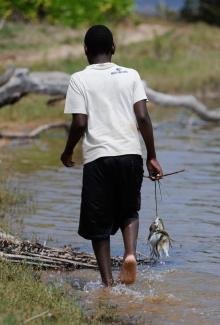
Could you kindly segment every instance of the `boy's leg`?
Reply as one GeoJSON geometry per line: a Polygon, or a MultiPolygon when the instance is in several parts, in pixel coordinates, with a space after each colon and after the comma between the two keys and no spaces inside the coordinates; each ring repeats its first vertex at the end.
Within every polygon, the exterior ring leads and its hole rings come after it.
{"type": "Polygon", "coordinates": [[[120,280],[122,283],[129,284],[134,283],[136,279],[136,249],[138,232],[139,226],[139,222],[138,218],[132,218],[134,219],[130,219],[121,227],[122,235],[123,235],[124,247],[125,250],[124,255],[123,262],[120,274],[120,280]]]}
{"type": "Polygon", "coordinates": [[[124,257],[128,256],[129,255],[136,255],[136,249],[138,233],[139,225],[139,219],[137,218],[131,218],[133,219],[128,219],[126,223],[125,224],[121,226],[121,229],[123,237],[125,252],[124,257]]]}
{"type": "Polygon", "coordinates": [[[100,272],[103,284],[107,287],[109,287],[113,285],[113,280],[111,266],[110,246],[110,238],[103,240],[92,240],[93,249],[96,257],[100,272]]]}

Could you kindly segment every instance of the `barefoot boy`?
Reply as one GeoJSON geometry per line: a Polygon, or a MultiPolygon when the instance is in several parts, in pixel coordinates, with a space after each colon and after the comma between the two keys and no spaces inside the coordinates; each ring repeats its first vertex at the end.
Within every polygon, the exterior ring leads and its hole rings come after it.
{"type": "Polygon", "coordinates": [[[139,225],[138,214],[140,207],[140,193],[143,175],[143,162],[137,127],[138,126],[146,146],[147,154],[147,167],[152,180],[162,177],[162,170],[156,158],[152,127],[146,106],[147,97],[139,75],[135,70],[119,66],[110,61],[115,51],[112,33],[108,28],[102,25],[95,25],[87,31],[84,41],[85,51],[89,64],[85,69],[72,75],[66,96],[65,113],[71,113],[73,118],[68,138],[61,160],[66,167],[72,167],[74,164],[72,160],[73,150],[79,140],[83,136],[83,155],[84,159],[83,180],[79,233],[82,237],[91,240],[101,275],[102,281],[105,286],[111,286],[113,282],[111,267],[110,244],[110,235],[114,235],[120,228],[123,236],[124,246],[124,257],[120,275],[120,282],[128,284],[133,283],[136,278],[136,245],[139,225]]]}

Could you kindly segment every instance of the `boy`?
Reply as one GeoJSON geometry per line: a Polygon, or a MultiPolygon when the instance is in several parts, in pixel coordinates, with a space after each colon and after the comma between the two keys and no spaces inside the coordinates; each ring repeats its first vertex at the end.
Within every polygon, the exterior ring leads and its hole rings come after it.
{"type": "Polygon", "coordinates": [[[104,25],[95,25],[90,28],[85,35],[84,44],[85,51],[89,64],[84,70],[74,73],[71,77],[67,93],[64,112],[73,114],[72,123],[64,152],[61,156],[61,160],[66,167],[71,167],[75,164],[72,160],[73,150],[79,140],[83,136],[83,151],[84,161],[80,219],[78,232],[83,237],[92,241],[92,244],[99,268],[103,284],[108,287],[113,285],[113,280],[111,268],[110,243],[110,236],[116,233],[119,228],[122,232],[125,251],[120,276],[120,282],[127,284],[134,283],[136,278],[136,245],[139,225],[138,214],[140,207],[140,193],[143,175],[143,162],[137,126],[141,132],[147,151],[147,166],[151,179],[155,180],[162,177],[162,170],[156,158],[151,120],[148,114],[146,106],[147,97],[139,75],[135,70],[119,66],[110,61],[115,51],[115,47],[111,31],[104,25]]]}

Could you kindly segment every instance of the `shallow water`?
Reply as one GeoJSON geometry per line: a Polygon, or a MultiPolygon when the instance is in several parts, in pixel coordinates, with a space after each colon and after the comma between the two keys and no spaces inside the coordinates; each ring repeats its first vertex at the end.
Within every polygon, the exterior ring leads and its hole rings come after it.
{"type": "MultiPolygon", "coordinates": [[[[59,285],[68,284],[72,289],[76,290],[79,303],[87,309],[88,313],[95,309],[95,305],[100,302],[114,305],[121,318],[134,324],[199,324],[220,325],[220,278],[219,274],[220,266],[220,172],[220,127],[204,125],[196,122],[188,124],[186,116],[176,113],[173,120],[164,118],[164,122],[159,121],[156,133],[156,139],[158,151],[158,158],[165,172],[186,168],[184,173],[162,179],[162,201],[159,201],[159,215],[163,218],[165,225],[171,236],[175,240],[169,258],[163,260],[155,266],[140,267],[137,283],[127,288],[121,285],[116,286],[113,290],[104,294],[100,286],[98,272],[83,270],[67,274],[51,273],[47,279],[59,285]]],[[[15,177],[23,189],[32,194],[36,207],[33,212],[24,216],[24,236],[30,238],[34,232],[40,241],[48,240],[49,245],[61,246],[70,244],[83,250],[91,251],[90,243],[77,235],[78,220],[79,216],[82,166],[69,169],[63,167],[41,168],[26,175],[20,172],[15,177]]],[[[140,213],[140,230],[138,244],[138,250],[145,254],[149,254],[146,243],[148,228],[154,217],[155,212],[154,195],[154,187],[151,181],[144,179],[142,189],[142,207],[140,213]]],[[[119,232],[112,240],[112,254],[119,255],[123,254],[121,236],[119,232]]]]}

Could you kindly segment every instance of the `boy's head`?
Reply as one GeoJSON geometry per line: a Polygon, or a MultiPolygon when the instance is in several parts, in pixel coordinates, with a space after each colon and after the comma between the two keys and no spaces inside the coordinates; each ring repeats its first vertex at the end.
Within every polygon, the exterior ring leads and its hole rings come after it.
{"type": "Polygon", "coordinates": [[[115,46],[114,44],[112,32],[105,26],[103,25],[95,25],[91,27],[90,27],[86,33],[85,36],[84,40],[85,52],[88,58],[89,57],[95,57],[98,55],[102,54],[110,55],[114,54],[115,50],[115,46]]]}

